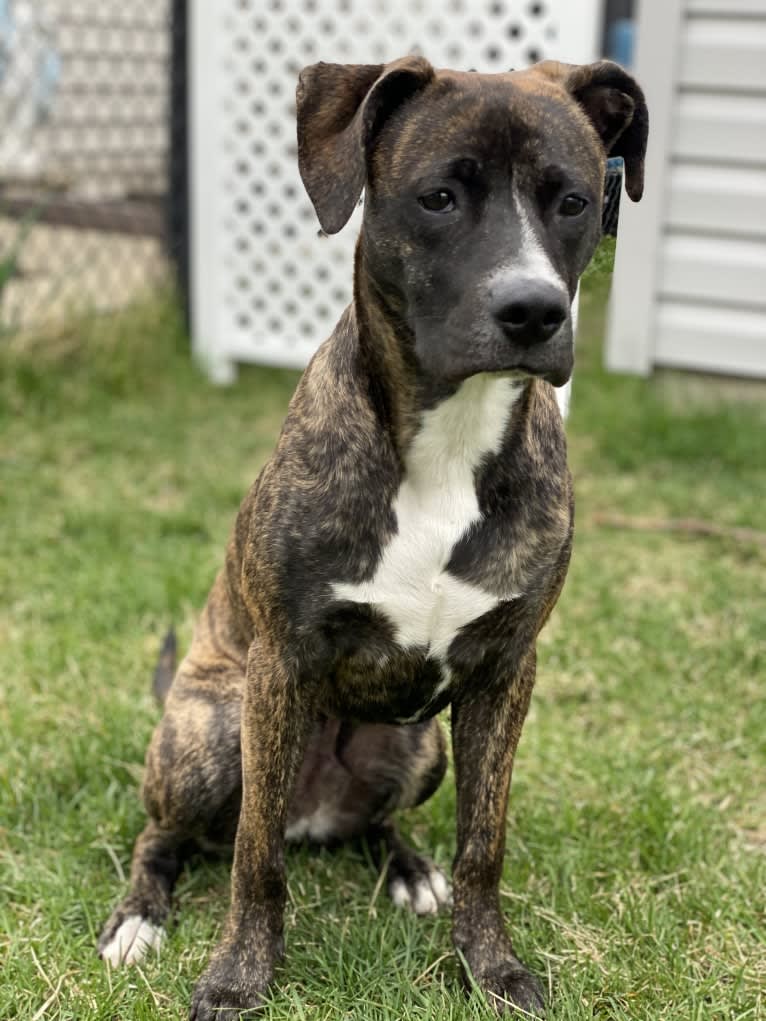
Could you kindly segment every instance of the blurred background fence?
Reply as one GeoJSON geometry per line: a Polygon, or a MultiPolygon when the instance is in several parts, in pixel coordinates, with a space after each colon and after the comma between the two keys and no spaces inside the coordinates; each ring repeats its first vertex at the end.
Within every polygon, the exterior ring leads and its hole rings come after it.
{"type": "Polygon", "coordinates": [[[0,0],[0,330],[32,328],[85,311],[104,311],[118,309],[178,275],[185,284],[188,234],[186,210],[186,0],[0,0]]]}

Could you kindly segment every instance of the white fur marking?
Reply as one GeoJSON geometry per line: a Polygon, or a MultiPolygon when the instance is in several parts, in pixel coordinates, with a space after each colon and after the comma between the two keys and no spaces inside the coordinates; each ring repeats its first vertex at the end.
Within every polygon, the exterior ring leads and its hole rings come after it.
{"type": "Polygon", "coordinates": [[[397,878],[391,884],[389,890],[390,895],[393,902],[397,907],[402,907],[411,906],[411,899],[409,891],[405,883],[401,878],[397,878]]]}
{"type": "Polygon", "coordinates": [[[440,907],[451,903],[452,899],[451,889],[442,872],[434,866],[429,872],[427,877],[421,877],[416,879],[411,889],[402,877],[395,878],[390,885],[389,892],[394,904],[398,907],[411,909],[418,915],[436,914],[440,907]]]}
{"type": "Polygon", "coordinates": [[[289,824],[285,831],[285,839],[289,842],[298,842],[307,839],[321,844],[334,835],[337,828],[337,821],[333,811],[333,807],[320,803],[310,815],[300,817],[289,824]]]}
{"type": "MultiPolygon", "coordinates": [[[[555,394],[558,406],[564,421],[568,418],[568,413],[571,400],[572,382],[571,376],[564,386],[555,388],[555,394]]],[[[579,308],[580,287],[579,283],[573,300],[571,304],[571,312],[572,332],[573,344],[576,340],[579,308]]]]}
{"type": "Polygon", "coordinates": [[[521,243],[518,255],[507,269],[512,271],[514,276],[546,281],[559,288],[568,299],[565,283],[555,269],[538,236],[530,220],[521,198],[517,185],[514,183],[512,191],[514,205],[521,229],[521,243]]]}
{"type": "Polygon", "coordinates": [[[308,834],[311,840],[321,843],[333,835],[336,828],[336,819],[332,807],[320,804],[308,821],[308,834]]]}
{"type": "MultiPolygon", "coordinates": [[[[511,410],[523,386],[518,381],[481,374],[464,381],[457,393],[423,415],[423,423],[408,453],[405,474],[393,506],[399,528],[384,550],[373,580],[359,584],[337,583],[333,586],[335,598],[370,604],[384,612],[394,625],[397,643],[404,647],[425,647],[431,656],[443,660],[455,635],[464,626],[494,608],[502,597],[448,574],[445,569],[457,542],[481,517],[474,485],[474,471],[485,455],[499,451],[511,410]]],[[[503,593],[502,598],[517,598],[519,593],[503,593]]],[[[437,690],[442,690],[449,682],[448,675],[437,690]]]]}
{"type": "Polygon", "coordinates": [[[135,914],[125,919],[116,932],[112,939],[101,952],[101,957],[114,967],[138,963],[152,950],[159,951],[164,935],[164,929],[135,914]]]}
{"type": "Polygon", "coordinates": [[[433,868],[429,873],[429,881],[433,892],[439,905],[446,905],[451,903],[452,897],[450,886],[444,875],[439,869],[433,868]]]}
{"type": "Polygon", "coordinates": [[[417,915],[434,914],[438,912],[438,903],[428,879],[424,878],[417,880],[415,887],[414,910],[417,915]]]}
{"type": "Polygon", "coordinates": [[[571,396],[571,379],[563,386],[555,389],[555,396],[563,421],[567,420],[569,407],[571,396]]]}
{"type": "Polygon", "coordinates": [[[307,836],[309,827],[309,817],[301,817],[286,826],[285,835],[286,842],[299,842],[307,836]]]}

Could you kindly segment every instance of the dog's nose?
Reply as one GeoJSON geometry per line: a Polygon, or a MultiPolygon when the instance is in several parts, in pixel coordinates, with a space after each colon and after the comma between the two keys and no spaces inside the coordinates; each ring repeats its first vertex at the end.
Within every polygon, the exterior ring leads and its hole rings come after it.
{"type": "Polygon", "coordinates": [[[569,310],[565,295],[560,288],[547,281],[527,280],[510,282],[498,289],[492,300],[492,314],[510,339],[527,346],[544,342],[553,336],[566,320],[569,310]]]}

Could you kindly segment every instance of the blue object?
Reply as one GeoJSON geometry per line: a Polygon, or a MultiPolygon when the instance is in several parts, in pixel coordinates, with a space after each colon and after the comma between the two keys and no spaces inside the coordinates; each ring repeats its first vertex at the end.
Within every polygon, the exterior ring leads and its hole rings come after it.
{"type": "Polygon", "coordinates": [[[632,65],[635,40],[635,24],[633,20],[626,18],[622,18],[614,21],[609,27],[607,35],[607,57],[628,68],[632,65]]]}

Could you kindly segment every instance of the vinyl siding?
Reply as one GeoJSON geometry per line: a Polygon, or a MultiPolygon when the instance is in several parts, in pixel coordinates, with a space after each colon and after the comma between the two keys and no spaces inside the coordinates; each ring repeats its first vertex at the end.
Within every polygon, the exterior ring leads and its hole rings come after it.
{"type": "MultiPolygon", "coordinates": [[[[674,67],[665,75],[664,95],[655,96],[650,116],[668,124],[661,155],[655,154],[647,187],[660,193],[652,208],[653,223],[645,223],[631,211],[618,239],[618,263],[610,319],[607,360],[614,367],[649,371],[654,365],[766,377],[766,0],[680,0],[676,6],[678,38],[674,67]],[[631,244],[637,239],[653,267],[637,277],[643,281],[643,302],[629,293],[631,244]],[[623,306],[632,321],[619,311],[623,306]]],[[[642,29],[655,34],[663,27],[656,11],[642,13],[642,29]]],[[[650,47],[644,45],[643,74],[651,73],[650,47]]]]}

